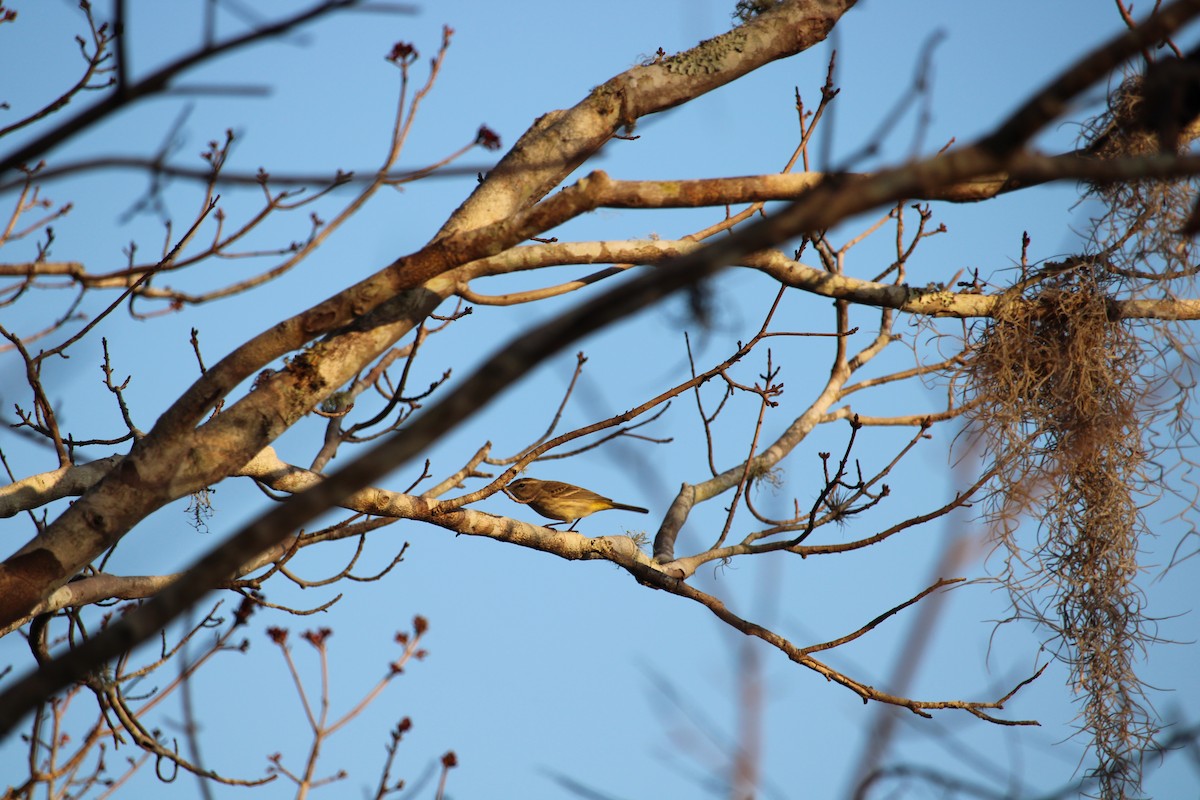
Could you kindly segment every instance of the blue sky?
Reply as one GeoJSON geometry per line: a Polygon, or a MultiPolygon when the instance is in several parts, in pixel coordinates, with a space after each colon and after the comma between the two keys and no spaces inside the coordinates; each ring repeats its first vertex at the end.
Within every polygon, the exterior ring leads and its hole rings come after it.
{"type": "MultiPolygon", "coordinates": [[[[765,705],[762,733],[763,797],[841,797],[874,720],[896,715],[899,732],[888,761],[937,767],[1022,797],[1050,792],[1078,777],[1085,742],[1070,736],[1074,712],[1059,664],[1011,702],[1004,717],[1040,719],[1041,728],[1000,728],[951,711],[929,720],[871,705],[721,625],[704,609],[638,585],[608,563],[566,563],[541,554],[402,521],[372,536],[363,573],[379,568],[407,541],[407,559],[380,582],[352,585],[331,613],[303,619],[260,613],[250,624],[251,653],[223,655],[197,679],[207,762],[227,776],[258,777],[274,751],[298,769],[307,737],[290,679],[263,632],[266,626],[332,627],[333,707],[349,707],[397,654],[390,637],[419,613],[429,618],[428,659],[409,668],[366,713],[325,747],[322,767],[351,773],[336,795],[362,794],[377,778],[387,729],[404,715],[415,721],[396,765],[411,782],[446,749],[460,756],[449,785],[452,797],[564,797],[563,776],[613,798],[703,795],[738,738],[739,660],[748,645],[761,661],[765,705]]],[[[175,161],[196,166],[205,143],[231,128],[239,135],[231,167],[280,173],[370,167],[383,157],[395,102],[397,73],[383,58],[397,39],[413,42],[425,58],[436,51],[444,23],[456,29],[451,52],[399,162],[418,167],[465,145],[485,123],[509,146],[540,114],[577,103],[593,87],[656,52],[681,50],[728,29],[731,2],[424,3],[414,15],[349,14],[263,47],[229,56],[188,77],[187,83],[271,86],[269,97],[161,98],[132,109],[52,153],[50,160],[152,151],[187,104],[194,102],[175,161]]],[[[626,179],[758,174],[780,169],[796,143],[794,88],[814,107],[832,46],[837,48],[839,96],[826,132],[835,165],[859,151],[910,85],[932,36],[929,122],[920,153],[982,134],[1058,71],[1122,26],[1109,2],[875,2],[850,10],[829,43],[638,125],[636,142],[617,141],[589,166],[626,179]]],[[[940,555],[962,541],[969,557],[953,574],[982,580],[950,592],[908,694],[923,699],[997,697],[1045,661],[1038,632],[1022,624],[994,626],[1008,611],[974,515],[963,510],[919,532],[855,554],[823,559],[768,558],[703,569],[692,579],[735,609],[804,644],[840,636],[931,584],[940,555]]],[[[208,364],[256,333],[422,245],[471,190],[476,179],[466,175],[384,192],[293,273],[254,293],[141,323],[117,314],[102,324],[118,373],[134,375],[127,396],[143,429],[196,377],[188,332],[198,327],[208,364]]],[[[585,341],[590,366],[564,424],[576,427],[624,410],[685,376],[684,328],[706,364],[718,361],[755,330],[774,293],[762,276],[734,271],[716,280],[717,313],[711,330],[700,331],[677,300],[585,341]]],[[[1075,251],[1088,214],[1073,186],[1023,192],[981,205],[933,207],[950,232],[926,241],[911,266],[911,282],[948,281],[962,269],[1000,278],[1018,262],[1023,230],[1038,261],[1075,251]]],[[[614,511],[579,524],[591,536],[656,525],[680,482],[704,479],[702,438],[690,400],[682,397],[650,434],[674,440],[663,446],[631,441],[532,469],[652,509],[651,521],[614,511]]],[[[1183,530],[1168,502],[1146,512],[1160,538],[1147,544],[1145,589],[1162,638],[1186,643],[1153,646],[1144,668],[1159,713],[1195,710],[1195,561],[1160,575],[1183,530]]],[[[162,245],[162,223],[150,214],[121,219],[146,186],[143,178],[106,172],[47,187],[55,202],[74,201],[73,213],[56,224],[55,257],[115,269],[131,239],[146,253],[162,245]]],[[[15,3],[19,24],[0,28],[0,75],[11,118],[51,95],[77,74],[75,3],[15,3]]],[[[485,440],[498,456],[517,452],[544,430],[573,369],[575,347],[535,372],[429,453],[436,476],[453,471],[485,440]]],[[[193,530],[180,503],[154,514],[122,544],[112,569],[132,574],[176,570],[265,508],[257,489],[229,481],[218,486],[208,532],[193,530]]],[[[482,308],[431,343],[412,380],[423,386],[453,363],[456,378],[529,323],[581,301],[571,297],[517,309],[482,308]]],[[[942,426],[894,478],[895,503],[827,536],[853,538],[951,497],[960,480],[945,451],[957,429],[942,426]]],[[[82,343],[46,374],[70,428],[96,436],[120,434],[121,422],[99,380],[99,340],[82,343]]],[[[133,72],[142,74],[195,44],[199,14],[172,4],[130,2],[133,72]]],[[[681,212],[598,211],[553,232],[562,239],[676,238],[721,218],[720,209],[681,212]]],[[[828,364],[824,345],[807,339],[772,344],[787,390],[766,428],[776,433],[807,405],[828,364]]],[[[830,664],[886,688],[917,616],[909,612],[829,657],[830,664]]],[[[783,489],[757,498],[772,511],[816,493],[820,450],[842,451],[845,423],[820,430],[785,465],[783,489]]],[[[853,402],[862,413],[916,413],[937,408],[943,386],[932,383],[853,402]]],[[[782,307],[780,328],[821,330],[829,324],[828,301],[789,296],[782,307]]],[[[35,303],[2,312],[11,329],[34,330],[66,306],[70,292],[48,292],[35,303]]],[[[1178,758],[1149,775],[1148,795],[1193,796],[1197,779],[1178,758]]],[[[282,457],[305,464],[321,435],[322,421],[309,418],[275,444],[282,457]]],[[[853,167],[895,163],[913,152],[911,112],[886,139],[880,154],[853,167]]],[[[24,475],[54,467],[51,456],[1,432],[0,445],[24,475]]],[[[913,432],[873,431],[856,452],[865,465],[883,463],[913,432]]],[[[890,233],[852,250],[853,274],[868,278],[889,261],[890,233]]],[[[479,292],[540,286],[592,270],[569,268],[481,283],[479,292]]],[[[298,557],[295,567],[313,579],[334,570],[352,551],[332,546],[298,557]]],[[[166,282],[192,288],[217,285],[252,267],[236,260],[166,282]]],[[[743,456],[750,417],[721,429],[717,457],[725,468],[743,456]]],[[[127,797],[193,796],[188,779],[164,788],[147,772],[123,790],[127,797]]],[[[720,528],[720,507],[689,522],[681,546],[695,548],[720,528]]],[[[304,213],[268,225],[258,245],[304,237],[304,213]]],[[[197,207],[196,186],[180,182],[167,193],[171,213],[183,219],[197,207]]],[[[272,601],[315,607],[341,589],[291,591],[280,585],[272,601]]],[[[1048,153],[1072,147],[1079,130],[1067,120],[1038,139],[1048,153]]],[[[221,202],[233,220],[256,207],[254,191],[225,191],[221,202]]],[[[27,662],[21,639],[0,642],[0,664],[27,662]]],[[[20,365],[0,355],[0,386],[20,386],[20,365]]],[[[896,330],[928,349],[933,331],[901,321],[896,330]]],[[[478,508],[528,518],[499,494],[478,508]]],[[[911,350],[898,349],[871,374],[912,363],[911,350]]],[[[28,537],[28,522],[16,517],[3,526],[14,544],[28,537]]],[[[384,484],[400,490],[421,468],[409,464],[384,484]]],[[[315,684],[316,660],[296,641],[297,659],[315,684]]],[[[0,747],[0,764],[20,765],[20,746],[0,747]]],[[[740,368],[749,382],[764,366],[761,354],[740,368]]],[[[170,703],[157,723],[169,730],[181,717],[170,703]]],[[[258,12],[269,18],[292,4],[259,3],[258,12]]],[[[327,219],[347,195],[337,195],[318,207],[327,219]]],[[[485,166],[493,155],[477,149],[463,162],[485,166]]],[[[259,795],[286,797],[291,789],[279,781],[259,795]]],[[[221,15],[224,35],[242,30],[235,17],[221,15]]],[[[863,227],[853,220],[835,238],[863,227]]]]}

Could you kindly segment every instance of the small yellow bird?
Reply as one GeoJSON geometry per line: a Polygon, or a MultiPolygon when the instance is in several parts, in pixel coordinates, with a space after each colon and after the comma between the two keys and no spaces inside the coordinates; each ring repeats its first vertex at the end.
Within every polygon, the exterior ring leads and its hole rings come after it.
{"type": "Polygon", "coordinates": [[[595,512],[610,509],[626,510],[641,513],[649,513],[646,508],[619,503],[589,490],[565,482],[523,478],[512,482],[504,488],[505,493],[516,502],[527,505],[542,516],[564,522],[571,522],[570,531],[578,520],[595,512]]]}

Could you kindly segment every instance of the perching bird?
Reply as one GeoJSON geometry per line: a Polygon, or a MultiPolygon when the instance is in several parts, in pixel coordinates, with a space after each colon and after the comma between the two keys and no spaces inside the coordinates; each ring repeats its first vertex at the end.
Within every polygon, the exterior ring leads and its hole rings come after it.
{"type": "Polygon", "coordinates": [[[619,503],[589,490],[565,482],[523,478],[512,482],[504,488],[505,493],[516,502],[525,504],[544,517],[572,523],[568,530],[573,529],[578,520],[595,512],[610,509],[626,510],[641,513],[650,513],[645,508],[619,503]]]}

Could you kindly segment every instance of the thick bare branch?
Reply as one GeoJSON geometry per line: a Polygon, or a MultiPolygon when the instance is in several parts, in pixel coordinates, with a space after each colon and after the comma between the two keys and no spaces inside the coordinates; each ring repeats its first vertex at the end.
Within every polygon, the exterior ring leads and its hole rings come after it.
{"type": "Polygon", "coordinates": [[[523,210],[544,197],[568,175],[608,143],[620,129],[633,127],[640,118],[674,107],[727,84],[772,61],[793,55],[820,43],[855,0],[786,0],[762,16],[685,52],[630,69],[594,89],[587,98],[569,110],[553,111],[539,118],[439,232],[439,237],[493,223],[523,210]]]}
{"type": "MultiPolygon", "coordinates": [[[[577,111],[552,113],[537,124],[428,247],[396,261],[367,280],[256,337],[208,371],[106,477],[0,569],[0,622],[19,619],[156,507],[235,472],[318,401],[351,378],[463,284],[455,270],[473,260],[488,258],[599,204],[615,184],[599,173],[537,204],[537,200],[616,132],[642,115],[676,104],[754,67],[747,52],[763,58],[796,46],[805,23],[822,37],[836,17],[808,14],[818,3],[787,2],[745,28],[744,36],[778,35],[776,46],[719,37],[683,58],[646,65],[643,83],[596,91],[577,111]],[[253,391],[207,423],[202,418],[239,383],[275,359],[329,334],[281,370],[263,376],[253,391]],[[520,168],[522,157],[544,165],[543,148],[559,160],[539,170],[520,168]],[[769,26],[794,11],[806,15],[774,32],[769,26]]],[[[516,339],[405,429],[332,476],[299,493],[213,551],[154,598],[72,652],[16,684],[0,698],[0,718],[10,727],[33,702],[150,636],[211,587],[229,579],[242,564],[285,540],[297,527],[413,457],[548,356],[584,336],[735,263],[753,264],[753,257],[798,235],[816,235],[854,214],[1002,174],[1046,174],[1049,167],[1020,159],[1023,144],[1104,70],[1200,11],[1200,1],[1177,2],[1155,21],[1097,51],[1048,87],[990,136],[965,148],[866,177],[828,175],[781,211],[716,242],[646,272],[516,339]]],[[[846,303],[852,288],[859,303],[877,292],[876,305],[934,315],[968,297],[933,289],[839,283],[847,278],[827,272],[814,275],[785,260],[766,266],[821,283],[822,293],[846,303]]],[[[747,625],[654,565],[633,545],[563,539],[589,558],[632,559],[640,579],[703,602],[730,625],[747,625]]],[[[839,370],[793,434],[801,438],[841,393],[851,369],[839,354],[839,370]]],[[[463,514],[483,525],[496,518],[464,511],[446,513],[441,524],[455,524],[463,514]]],[[[411,514],[433,520],[432,509],[415,502],[411,514]]],[[[275,480],[305,478],[287,471],[275,480]]],[[[1058,177],[1071,175],[1055,161],[1058,177]]],[[[523,542],[516,527],[510,541],[523,542]]]]}

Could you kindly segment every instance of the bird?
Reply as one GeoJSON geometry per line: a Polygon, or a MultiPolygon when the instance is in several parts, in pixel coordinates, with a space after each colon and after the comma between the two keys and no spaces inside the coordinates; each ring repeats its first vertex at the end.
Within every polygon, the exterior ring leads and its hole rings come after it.
{"type": "Polygon", "coordinates": [[[505,493],[516,502],[527,505],[542,516],[562,522],[572,522],[569,530],[573,530],[578,520],[598,511],[613,509],[623,510],[646,514],[648,509],[637,506],[619,503],[587,489],[564,482],[531,478],[523,478],[512,482],[504,488],[505,493]]]}

